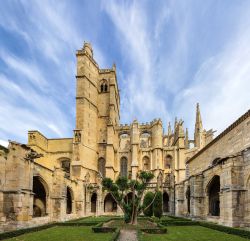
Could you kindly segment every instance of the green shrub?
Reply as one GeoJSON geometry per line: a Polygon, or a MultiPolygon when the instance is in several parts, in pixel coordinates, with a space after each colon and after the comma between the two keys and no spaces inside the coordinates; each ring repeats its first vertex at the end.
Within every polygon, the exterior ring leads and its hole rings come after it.
{"type": "MultiPolygon", "coordinates": [[[[143,202],[143,206],[146,207],[151,203],[152,203],[154,197],[154,193],[150,192],[147,192],[145,195],[143,202]]],[[[153,216],[153,204],[151,205],[145,210],[143,212],[145,216],[149,217],[153,216]]]]}
{"type": "Polygon", "coordinates": [[[159,190],[156,194],[156,195],[153,205],[153,212],[155,217],[160,218],[161,218],[161,217],[163,213],[163,197],[161,192],[159,190]]]}
{"type": "Polygon", "coordinates": [[[161,228],[157,227],[159,228],[145,228],[141,229],[142,232],[152,234],[163,234],[167,233],[167,229],[165,228],[161,228]]]}
{"type": "Polygon", "coordinates": [[[163,220],[159,223],[165,226],[188,226],[199,225],[199,222],[195,221],[187,220],[183,221],[183,220],[178,221],[180,220],[163,220]]]}
{"type": "Polygon", "coordinates": [[[199,225],[204,227],[212,229],[226,233],[235,235],[245,238],[250,239],[250,232],[245,230],[238,229],[230,227],[219,225],[207,222],[199,222],[199,225]]]}
{"type": "Polygon", "coordinates": [[[99,227],[93,226],[95,227],[92,227],[93,232],[98,233],[110,233],[111,232],[112,233],[116,231],[116,228],[108,227],[99,227]]]}
{"type": "Polygon", "coordinates": [[[119,237],[120,233],[120,229],[118,227],[115,232],[114,232],[110,241],[117,241],[119,237]]]}
{"type": "Polygon", "coordinates": [[[33,228],[20,229],[13,231],[5,232],[0,234],[0,240],[5,240],[3,239],[11,238],[27,233],[40,231],[42,230],[56,226],[56,223],[50,223],[52,224],[48,224],[40,226],[32,227],[33,228]]]}

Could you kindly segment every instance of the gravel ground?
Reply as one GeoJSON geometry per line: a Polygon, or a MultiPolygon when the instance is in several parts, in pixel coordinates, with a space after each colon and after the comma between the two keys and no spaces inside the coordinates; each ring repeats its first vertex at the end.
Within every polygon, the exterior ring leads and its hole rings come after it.
{"type": "Polygon", "coordinates": [[[118,240],[119,241],[137,241],[137,231],[135,230],[130,230],[122,229],[120,230],[120,234],[118,240]]]}

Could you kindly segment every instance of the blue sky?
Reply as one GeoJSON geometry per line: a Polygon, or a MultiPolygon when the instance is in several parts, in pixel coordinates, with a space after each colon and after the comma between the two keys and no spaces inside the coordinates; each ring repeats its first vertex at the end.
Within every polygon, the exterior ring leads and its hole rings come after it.
{"type": "Polygon", "coordinates": [[[242,0],[209,0],[205,1],[191,0],[184,1],[178,0],[169,1],[165,0],[123,1],[89,1],[67,0],[48,1],[8,0],[0,2],[0,144],[9,139],[27,143],[27,131],[35,129],[40,131],[49,138],[58,137],[71,137],[75,122],[75,83],[76,65],[75,52],[82,47],[85,40],[91,42],[94,49],[94,56],[101,68],[110,68],[116,62],[121,99],[121,123],[129,123],[136,118],[141,122],[150,121],[154,118],[162,118],[165,128],[168,121],[174,122],[175,116],[184,120],[184,125],[189,128],[192,136],[195,116],[195,103],[200,102],[204,128],[217,130],[217,134],[249,109],[250,99],[250,1],[242,0]]]}

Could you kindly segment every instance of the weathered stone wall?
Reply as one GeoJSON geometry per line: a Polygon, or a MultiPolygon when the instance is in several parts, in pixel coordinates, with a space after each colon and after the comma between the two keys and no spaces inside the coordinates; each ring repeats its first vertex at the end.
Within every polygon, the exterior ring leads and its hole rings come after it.
{"type": "Polygon", "coordinates": [[[211,166],[213,161],[218,158],[222,158],[236,153],[242,151],[250,146],[250,111],[248,111],[234,123],[230,126],[215,139],[206,146],[199,152],[191,158],[190,158],[188,162],[189,170],[191,174],[196,174],[211,166]]]}

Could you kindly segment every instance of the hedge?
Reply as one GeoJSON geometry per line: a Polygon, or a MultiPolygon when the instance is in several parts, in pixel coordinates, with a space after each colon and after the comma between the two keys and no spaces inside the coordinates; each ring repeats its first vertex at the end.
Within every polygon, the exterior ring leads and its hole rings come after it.
{"type": "Polygon", "coordinates": [[[0,234],[0,240],[2,240],[15,237],[20,235],[32,232],[36,232],[39,231],[53,227],[57,225],[56,223],[51,223],[49,224],[29,228],[14,230],[16,231],[12,231],[1,233],[0,234]]]}
{"type": "Polygon", "coordinates": [[[117,241],[119,237],[120,233],[120,229],[118,227],[112,236],[111,240],[109,241],[117,241]]]}
{"type": "Polygon", "coordinates": [[[92,222],[61,222],[55,224],[58,226],[93,226],[98,224],[101,222],[94,221],[92,222]]]}
{"type": "Polygon", "coordinates": [[[187,220],[189,221],[184,220],[186,221],[179,220],[181,221],[175,220],[163,220],[159,222],[161,223],[160,224],[164,225],[165,226],[188,226],[199,225],[199,223],[200,222],[196,221],[187,220]]]}
{"type": "Polygon", "coordinates": [[[99,227],[93,226],[95,227],[92,227],[93,232],[98,233],[106,233],[115,232],[117,228],[110,227],[106,227],[98,226],[99,227]]]}
{"type": "Polygon", "coordinates": [[[167,233],[167,229],[166,228],[162,228],[158,227],[159,228],[146,228],[140,229],[141,231],[146,233],[153,234],[163,234],[167,233]]]}
{"type": "Polygon", "coordinates": [[[245,238],[250,239],[250,232],[246,230],[239,229],[225,226],[220,225],[207,222],[199,222],[199,225],[204,227],[212,229],[226,233],[235,235],[245,238]]]}

